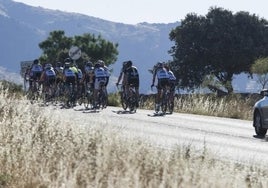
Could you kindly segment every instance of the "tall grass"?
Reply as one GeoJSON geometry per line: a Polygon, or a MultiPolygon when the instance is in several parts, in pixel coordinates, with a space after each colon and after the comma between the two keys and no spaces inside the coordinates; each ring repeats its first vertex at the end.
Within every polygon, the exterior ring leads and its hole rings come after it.
{"type": "MultiPolygon", "coordinates": [[[[174,112],[185,113],[214,116],[231,118],[248,120],[252,120],[253,108],[255,102],[261,98],[261,96],[254,94],[250,95],[234,94],[226,96],[218,97],[213,94],[186,94],[184,95],[178,95],[175,99],[174,112]]],[[[154,96],[150,96],[147,100],[143,100],[143,104],[141,106],[146,109],[154,109],[154,96]]]]}
{"type": "Polygon", "coordinates": [[[132,187],[151,188],[160,187],[164,188],[169,187],[250,187],[268,187],[268,171],[255,166],[250,167],[236,164],[223,162],[213,159],[213,155],[209,154],[204,146],[203,151],[198,151],[189,145],[178,146],[176,150],[172,151],[156,148],[141,139],[132,139],[121,136],[118,130],[114,130],[105,124],[87,125],[80,125],[61,118],[62,110],[53,110],[47,107],[42,108],[36,105],[29,104],[26,99],[19,99],[5,90],[0,85],[0,187],[25,187],[29,188],[64,187],[78,188],[83,187],[114,187],[119,188],[132,187]]]}
{"type": "Polygon", "coordinates": [[[217,95],[211,95],[192,94],[178,97],[175,101],[175,111],[184,113],[188,113],[213,116],[233,118],[239,119],[252,120],[253,108],[254,104],[261,96],[253,95],[244,96],[240,94],[234,94],[226,96],[220,97],[215,96],[217,95]]]}

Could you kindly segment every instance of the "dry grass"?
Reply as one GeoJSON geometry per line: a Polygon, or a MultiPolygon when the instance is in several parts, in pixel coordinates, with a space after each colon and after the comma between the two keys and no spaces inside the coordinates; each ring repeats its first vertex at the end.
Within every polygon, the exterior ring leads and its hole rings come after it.
{"type": "MultiPolygon", "coordinates": [[[[175,99],[174,112],[195,114],[222,117],[233,118],[237,119],[252,120],[253,108],[255,102],[262,97],[259,95],[246,95],[244,96],[240,94],[235,94],[227,96],[219,97],[213,94],[209,95],[195,94],[187,94],[183,95],[178,95],[175,99]]],[[[143,108],[154,110],[154,98],[153,96],[143,101],[143,108]]]]}
{"type": "Polygon", "coordinates": [[[232,163],[226,163],[214,160],[204,147],[203,151],[197,151],[190,146],[180,146],[174,151],[168,151],[156,148],[145,142],[140,140],[130,140],[121,136],[114,130],[109,129],[107,125],[81,126],[65,122],[60,116],[60,112],[53,112],[48,110],[48,108],[41,108],[35,105],[28,104],[27,101],[10,96],[9,92],[1,89],[0,94],[0,187],[23,187],[27,188],[68,187],[74,188],[87,187],[114,187],[118,188],[135,187],[143,188],[168,187],[184,187],[182,188],[193,187],[268,187],[268,172],[257,167],[250,167],[239,165],[232,163]]]}

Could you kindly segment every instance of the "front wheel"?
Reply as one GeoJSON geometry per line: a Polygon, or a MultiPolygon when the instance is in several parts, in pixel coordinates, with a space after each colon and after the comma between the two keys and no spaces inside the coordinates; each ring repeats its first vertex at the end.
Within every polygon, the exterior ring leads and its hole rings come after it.
{"type": "Polygon", "coordinates": [[[267,129],[262,127],[262,118],[259,112],[256,112],[254,115],[254,122],[255,134],[256,132],[257,136],[264,137],[266,135],[267,131],[267,129]]]}

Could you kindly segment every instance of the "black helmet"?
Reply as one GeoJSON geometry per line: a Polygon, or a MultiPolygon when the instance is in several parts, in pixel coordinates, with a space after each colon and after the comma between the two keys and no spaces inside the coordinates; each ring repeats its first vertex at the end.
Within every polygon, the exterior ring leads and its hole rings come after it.
{"type": "Polygon", "coordinates": [[[157,63],[157,68],[162,68],[164,64],[160,62],[157,63]]]}
{"type": "Polygon", "coordinates": [[[33,62],[34,64],[38,64],[39,62],[38,58],[37,60],[36,58],[33,62]]]}
{"type": "Polygon", "coordinates": [[[105,64],[106,63],[102,60],[98,60],[97,63],[101,64],[99,65],[103,67],[105,64]]]}
{"type": "Polygon", "coordinates": [[[85,62],[85,65],[89,67],[92,67],[93,65],[94,64],[90,61],[86,61],[88,62],[85,62]]]}
{"type": "Polygon", "coordinates": [[[70,66],[70,62],[65,62],[64,66],[65,68],[69,68],[70,66]]]}
{"type": "Polygon", "coordinates": [[[57,67],[61,67],[61,62],[57,62],[56,65],[57,67]]]}
{"type": "Polygon", "coordinates": [[[127,67],[131,67],[132,65],[132,61],[128,60],[130,61],[127,61],[126,65],[127,67]]]}
{"type": "Polygon", "coordinates": [[[94,68],[98,68],[102,66],[101,65],[98,61],[96,64],[95,62],[94,68]]]}
{"type": "Polygon", "coordinates": [[[70,58],[67,58],[63,61],[66,63],[71,63],[72,62],[70,58]]]}

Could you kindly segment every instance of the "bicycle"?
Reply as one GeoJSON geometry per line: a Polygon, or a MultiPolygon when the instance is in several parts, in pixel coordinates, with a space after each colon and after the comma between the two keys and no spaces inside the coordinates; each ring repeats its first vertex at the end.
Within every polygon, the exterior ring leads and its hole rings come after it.
{"type": "Polygon", "coordinates": [[[74,107],[76,102],[75,95],[75,89],[73,84],[71,83],[69,83],[65,85],[64,94],[64,106],[69,108],[74,107]]]}
{"type": "MultiPolygon", "coordinates": [[[[159,111],[163,112],[160,114],[165,115],[168,109],[170,113],[173,113],[173,108],[175,106],[170,103],[170,88],[167,86],[161,89],[159,105],[160,105],[160,108],[157,107],[156,104],[157,95],[156,94],[155,101],[155,112],[158,113],[159,113],[159,111]]],[[[156,88],[158,87],[156,86],[155,86],[156,88]]]]}
{"type": "Polygon", "coordinates": [[[90,83],[85,83],[84,86],[84,91],[82,92],[82,96],[80,98],[79,104],[81,105],[83,104],[86,109],[94,108],[93,107],[94,97],[93,93],[93,89],[90,83]]]}
{"type": "Polygon", "coordinates": [[[102,109],[106,108],[107,107],[108,99],[107,93],[106,90],[105,82],[100,82],[100,88],[97,95],[97,99],[95,108],[102,109]]]}
{"type": "MultiPolygon", "coordinates": [[[[126,110],[129,108],[130,112],[136,112],[137,108],[137,102],[138,100],[135,88],[132,84],[130,84],[127,91],[124,87],[125,86],[121,86],[120,89],[120,98],[121,104],[123,109],[126,110]]],[[[119,90],[118,86],[117,87],[119,90]]]]}
{"type": "Polygon", "coordinates": [[[33,78],[32,83],[31,87],[30,85],[28,92],[27,93],[27,99],[31,101],[32,104],[35,101],[39,100],[39,99],[41,95],[41,90],[40,85],[38,81],[39,80],[34,80],[33,78]]]}
{"type": "Polygon", "coordinates": [[[56,85],[55,84],[51,84],[49,85],[44,87],[44,89],[42,93],[43,97],[44,104],[47,105],[48,105],[49,102],[53,102],[52,103],[56,100],[55,99],[56,85]]]}

